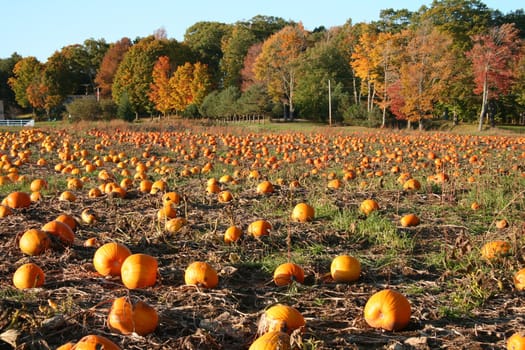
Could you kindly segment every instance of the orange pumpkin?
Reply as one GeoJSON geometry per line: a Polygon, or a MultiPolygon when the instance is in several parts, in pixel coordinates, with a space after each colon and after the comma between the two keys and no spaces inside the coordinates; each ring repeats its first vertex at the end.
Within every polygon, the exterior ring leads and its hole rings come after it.
{"type": "Polygon", "coordinates": [[[274,192],[274,188],[273,184],[269,181],[266,180],[258,184],[256,191],[257,194],[270,194],[274,192]]]}
{"type": "Polygon", "coordinates": [[[525,350],[525,334],[521,333],[522,332],[517,332],[512,335],[507,341],[507,350],[525,350]]]}
{"type": "Polygon", "coordinates": [[[253,342],[249,348],[249,350],[291,350],[290,340],[290,336],[286,333],[278,331],[273,331],[264,334],[258,338],[253,342]]]}
{"type": "Polygon", "coordinates": [[[99,188],[95,187],[96,188],[91,188],[88,192],[88,197],[91,198],[96,198],[102,196],[103,193],[99,188]]]}
{"type": "Polygon", "coordinates": [[[73,202],[77,200],[77,198],[73,192],[67,190],[65,191],[64,191],[60,194],[59,199],[60,201],[64,201],[73,202]]]}
{"type": "Polygon", "coordinates": [[[276,304],[266,310],[261,317],[258,329],[259,334],[275,331],[285,332],[290,334],[295,330],[305,326],[305,320],[301,313],[293,307],[281,304],[276,304]]]}
{"type": "Polygon", "coordinates": [[[186,285],[195,285],[200,286],[206,288],[215,288],[218,284],[218,276],[216,270],[212,266],[205,262],[196,261],[192,263],[186,268],[184,277],[186,285]]]}
{"type": "Polygon", "coordinates": [[[13,212],[11,208],[5,205],[0,205],[0,218],[4,218],[12,214],[13,212]]]}
{"type": "Polygon", "coordinates": [[[298,265],[288,262],[289,263],[284,263],[278,266],[275,270],[273,276],[274,283],[278,286],[283,286],[288,285],[295,281],[302,283],[304,282],[304,272],[303,268],[298,265]]]}
{"type": "Polygon", "coordinates": [[[41,229],[46,232],[52,235],[57,237],[64,243],[68,245],[73,245],[75,237],[74,233],[70,226],[60,221],[53,220],[45,224],[41,229]]]}
{"type": "Polygon", "coordinates": [[[364,318],[368,325],[374,328],[379,328],[391,331],[397,331],[401,330],[407,326],[410,320],[411,314],[411,307],[409,302],[404,295],[396,291],[388,289],[386,289],[373,294],[368,300],[364,309],[364,318]]]}
{"type": "Polygon", "coordinates": [[[515,285],[516,290],[521,291],[525,290],[525,268],[523,268],[516,272],[513,277],[514,287],[515,285]]]}
{"type": "Polygon", "coordinates": [[[179,231],[187,222],[187,220],[181,217],[176,217],[178,218],[172,218],[166,221],[165,224],[165,230],[171,233],[175,233],[179,231]]]}
{"type": "Polygon", "coordinates": [[[359,260],[351,256],[345,255],[341,255],[336,257],[332,260],[330,269],[331,275],[334,281],[339,282],[351,282],[355,281],[360,278],[361,270],[361,266],[359,260]]]}
{"type": "Polygon", "coordinates": [[[247,233],[252,235],[255,237],[260,237],[266,235],[268,235],[272,227],[270,223],[265,220],[258,220],[253,222],[249,225],[247,229],[247,233]]]}
{"type": "Polygon", "coordinates": [[[404,227],[409,227],[416,226],[420,224],[420,220],[418,216],[414,214],[411,213],[411,214],[404,215],[400,220],[400,224],[404,227]]]}
{"type": "Polygon", "coordinates": [[[331,179],[327,184],[327,188],[332,189],[338,189],[342,187],[342,183],[341,180],[337,179],[331,179]]]}
{"type": "Polygon", "coordinates": [[[42,189],[46,189],[48,186],[47,180],[38,178],[33,180],[30,185],[30,190],[33,192],[38,192],[42,190],[42,189]]]}
{"type": "Polygon", "coordinates": [[[157,180],[152,184],[150,192],[151,194],[155,194],[158,192],[165,192],[167,189],[167,183],[163,180],[157,180]]]}
{"type": "Polygon", "coordinates": [[[96,220],[96,216],[91,209],[87,208],[81,212],[81,216],[82,222],[89,225],[94,223],[96,220]]]}
{"type": "Polygon", "coordinates": [[[232,225],[225,231],[224,238],[224,242],[228,244],[238,241],[242,235],[242,230],[238,227],[234,225],[232,225]]]}
{"type": "Polygon", "coordinates": [[[313,207],[306,203],[298,203],[294,208],[291,215],[291,219],[294,221],[299,222],[305,222],[313,220],[315,215],[315,212],[313,207]]]}
{"type": "Polygon", "coordinates": [[[178,205],[180,202],[180,196],[178,193],[171,191],[173,192],[169,192],[165,193],[162,197],[162,200],[163,204],[169,203],[170,204],[178,205]]]}
{"type": "Polygon", "coordinates": [[[19,247],[24,254],[31,255],[39,255],[49,248],[51,242],[49,237],[44,231],[36,229],[31,229],[24,232],[19,241],[19,247]]]}
{"type": "Polygon", "coordinates": [[[408,190],[415,191],[419,190],[421,188],[421,184],[417,179],[411,178],[404,182],[403,187],[404,190],[408,190]]]}
{"type": "Polygon", "coordinates": [[[365,199],[360,205],[359,209],[363,214],[368,215],[377,210],[379,210],[379,206],[377,202],[375,200],[371,199],[365,199]]]}
{"type": "Polygon", "coordinates": [[[37,191],[30,193],[30,198],[31,202],[39,202],[43,198],[41,193],[37,191]]]}
{"type": "Polygon", "coordinates": [[[498,229],[503,229],[508,227],[509,225],[508,221],[505,219],[500,219],[502,220],[497,220],[495,224],[498,229]]]}
{"type": "Polygon", "coordinates": [[[72,350],[97,350],[101,349],[106,350],[120,350],[120,347],[106,337],[98,335],[87,335],[81,339],[73,346],[72,350]]]}
{"type": "Polygon", "coordinates": [[[153,332],[157,329],[159,319],[157,311],[152,307],[146,303],[142,301],[138,301],[133,308],[133,314],[134,332],[140,335],[144,336],[153,332]]]}
{"type": "Polygon", "coordinates": [[[34,288],[42,286],[45,282],[45,277],[44,273],[41,268],[37,265],[33,263],[26,263],[18,268],[15,272],[13,276],[13,283],[16,288],[21,289],[34,288]]]}
{"type": "Polygon", "coordinates": [[[119,276],[121,273],[121,268],[124,260],[131,255],[131,251],[124,245],[120,243],[113,242],[107,243],[98,248],[94,255],[93,260],[93,265],[97,272],[103,276],[119,276]]]}
{"type": "Polygon", "coordinates": [[[132,333],[134,329],[133,318],[133,312],[131,304],[126,297],[119,297],[121,298],[116,298],[113,302],[107,318],[107,322],[108,326],[111,330],[115,332],[119,332],[125,335],[132,333]]]}
{"type": "Polygon", "coordinates": [[[127,288],[131,289],[144,288],[152,286],[156,283],[158,263],[156,258],[146,254],[133,254],[127,257],[122,264],[121,269],[121,278],[123,283],[127,288]]]}
{"type": "Polygon", "coordinates": [[[488,260],[492,260],[500,258],[508,255],[511,249],[511,245],[508,242],[500,240],[491,241],[484,244],[481,249],[481,254],[484,259],[488,260]]]}
{"type": "Polygon", "coordinates": [[[31,201],[30,196],[28,193],[16,191],[9,194],[2,200],[1,204],[11,208],[13,209],[20,208],[25,208],[30,206],[31,205],[31,201]]]}
{"type": "Polygon", "coordinates": [[[231,201],[233,200],[233,196],[231,192],[227,190],[223,191],[221,191],[218,195],[218,201],[222,203],[226,203],[231,201]]]}
{"type": "Polygon", "coordinates": [[[170,202],[164,203],[164,204],[162,208],[158,210],[157,215],[157,220],[161,221],[164,220],[175,218],[177,215],[177,211],[170,202]]]}
{"type": "Polygon", "coordinates": [[[56,348],[56,350],[69,350],[73,349],[73,348],[75,344],[71,342],[67,342],[69,343],[66,343],[56,348]]]}
{"type": "Polygon", "coordinates": [[[67,214],[61,214],[54,220],[64,223],[69,226],[72,230],[75,230],[77,228],[78,224],[77,220],[72,216],[67,214]]]}

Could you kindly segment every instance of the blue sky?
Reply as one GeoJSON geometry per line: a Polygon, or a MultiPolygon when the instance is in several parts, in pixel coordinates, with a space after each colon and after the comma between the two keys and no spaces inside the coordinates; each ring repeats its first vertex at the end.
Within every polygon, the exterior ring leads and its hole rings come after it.
{"type": "MultiPolygon", "coordinates": [[[[156,0],[152,1],[120,0],[9,0],[2,3],[2,19],[0,47],[0,58],[5,58],[16,52],[23,56],[35,56],[44,63],[53,52],[71,44],[82,44],[87,38],[102,39],[112,43],[124,37],[135,38],[150,35],[157,29],[164,28],[169,37],[181,41],[187,28],[199,21],[217,21],[225,23],[234,23],[240,20],[246,20],[258,15],[274,16],[303,23],[306,29],[311,30],[322,25],[328,28],[341,25],[351,18],[353,23],[377,20],[381,9],[392,8],[416,11],[423,5],[429,5],[433,1],[413,0],[313,0],[156,0]]],[[[505,13],[524,7],[522,1],[514,0],[484,0],[487,6],[505,13]]]]}

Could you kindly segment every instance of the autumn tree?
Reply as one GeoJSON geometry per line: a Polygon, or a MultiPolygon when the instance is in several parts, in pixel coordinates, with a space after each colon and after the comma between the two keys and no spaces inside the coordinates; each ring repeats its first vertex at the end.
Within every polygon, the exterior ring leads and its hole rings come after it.
{"type": "Polygon", "coordinates": [[[21,107],[26,108],[33,107],[28,97],[28,87],[32,84],[39,82],[44,66],[34,56],[29,56],[18,61],[13,68],[13,76],[8,79],[8,84],[14,92],[16,101],[21,107]]]}
{"type": "Polygon", "coordinates": [[[152,82],[150,85],[150,91],[148,92],[149,98],[155,105],[155,109],[162,113],[164,117],[172,107],[171,98],[170,83],[171,71],[170,62],[168,56],[160,56],[154,66],[152,74],[152,82]]]}
{"type": "Polygon", "coordinates": [[[504,24],[498,27],[494,27],[484,34],[472,36],[474,44],[472,48],[467,54],[471,60],[475,84],[474,94],[482,95],[481,111],[479,117],[479,132],[483,127],[483,121],[487,114],[488,101],[491,99],[497,100],[500,94],[507,94],[515,77],[514,72],[515,65],[519,61],[520,47],[520,43],[517,30],[513,24],[504,24]]]}
{"type": "Polygon", "coordinates": [[[99,89],[100,97],[105,98],[111,98],[111,92],[114,78],[120,63],[123,59],[125,54],[132,45],[131,39],[125,37],[110,46],[101,61],[99,69],[95,78],[95,82],[99,89]]]}
{"type": "Polygon", "coordinates": [[[262,50],[262,41],[261,43],[257,43],[253,45],[249,48],[245,57],[243,61],[243,66],[241,70],[241,77],[242,81],[241,86],[241,91],[245,91],[254,84],[259,83],[255,75],[254,69],[256,60],[262,50]]]}
{"type": "Polygon", "coordinates": [[[179,66],[173,74],[169,81],[171,107],[178,111],[184,111],[191,105],[200,105],[209,91],[211,84],[209,75],[207,70],[207,66],[199,62],[192,64],[188,62],[186,64],[179,66]]]}
{"type": "Polygon", "coordinates": [[[233,29],[230,36],[223,38],[222,46],[223,56],[220,62],[220,66],[223,77],[223,84],[225,87],[232,86],[241,87],[242,81],[241,72],[244,60],[249,48],[256,42],[256,38],[250,29],[242,25],[236,24],[233,29]]]}
{"type": "Polygon", "coordinates": [[[401,65],[399,76],[404,103],[402,110],[409,123],[409,128],[411,122],[419,122],[419,128],[423,129],[423,119],[432,119],[435,106],[446,92],[447,86],[452,73],[452,68],[454,61],[450,47],[452,41],[449,37],[427,23],[413,30],[403,32],[410,38],[406,48],[404,61],[401,65]]]}
{"type": "Polygon", "coordinates": [[[378,77],[378,72],[379,58],[375,49],[377,38],[377,34],[370,28],[363,32],[356,47],[351,57],[352,59],[351,64],[357,77],[359,77],[361,81],[361,90],[366,92],[367,102],[366,109],[369,114],[372,111],[376,92],[376,84],[378,77]]]}
{"type": "Polygon", "coordinates": [[[291,26],[287,26],[267,39],[263,45],[261,54],[257,58],[254,69],[256,78],[265,82],[270,95],[276,103],[280,102],[289,109],[289,115],[292,120],[294,116],[294,93],[295,89],[298,60],[306,49],[307,45],[307,34],[302,24],[291,26]]]}

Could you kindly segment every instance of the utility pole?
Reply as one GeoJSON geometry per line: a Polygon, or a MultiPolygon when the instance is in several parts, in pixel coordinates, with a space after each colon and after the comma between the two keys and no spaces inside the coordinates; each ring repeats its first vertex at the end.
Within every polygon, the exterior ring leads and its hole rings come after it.
{"type": "Polygon", "coordinates": [[[332,126],[332,118],[331,101],[331,83],[329,79],[328,82],[328,97],[329,115],[329,126],[332,126]]]}

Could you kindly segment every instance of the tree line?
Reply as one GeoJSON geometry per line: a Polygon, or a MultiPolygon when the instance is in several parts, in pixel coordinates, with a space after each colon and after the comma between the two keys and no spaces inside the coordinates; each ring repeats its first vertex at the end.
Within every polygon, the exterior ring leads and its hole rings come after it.
{"type": "Polygon", "coordinates": [[[190,118],[218,118],[246,115],[307,119],[328,122],[329,112],[333,121],[383,127],[397,123],[416,124],[420,127],[436,118],[470,122],[478,120],[480,130],[485,123],[525,123],[525,15],[522,8],[505,15],[477,0],[434,0],[430,6],[423,6],[417,11],[382,9],[379,21],[354,23],[349,19],[345,24],[327,29],[322,26],[308,32],[301,24],[279,18],[259,15],[249,20],[228,24],[217,22],[198,22],[187,29],[182,42],[169,38],[162,28],[149,36],[133,40],[125,38],[113,43],[88,38],[84,43],[63,47],[41,63],[34,57],[22,57],[15,53],[10,58],[0,59],[0,92],[8,111],[13,114],[30,111],[42,118],[69,116],[74,119],[109,119],[117,116],[129,120],[144,116],[162,116],[177,115],[190,118]]]}

